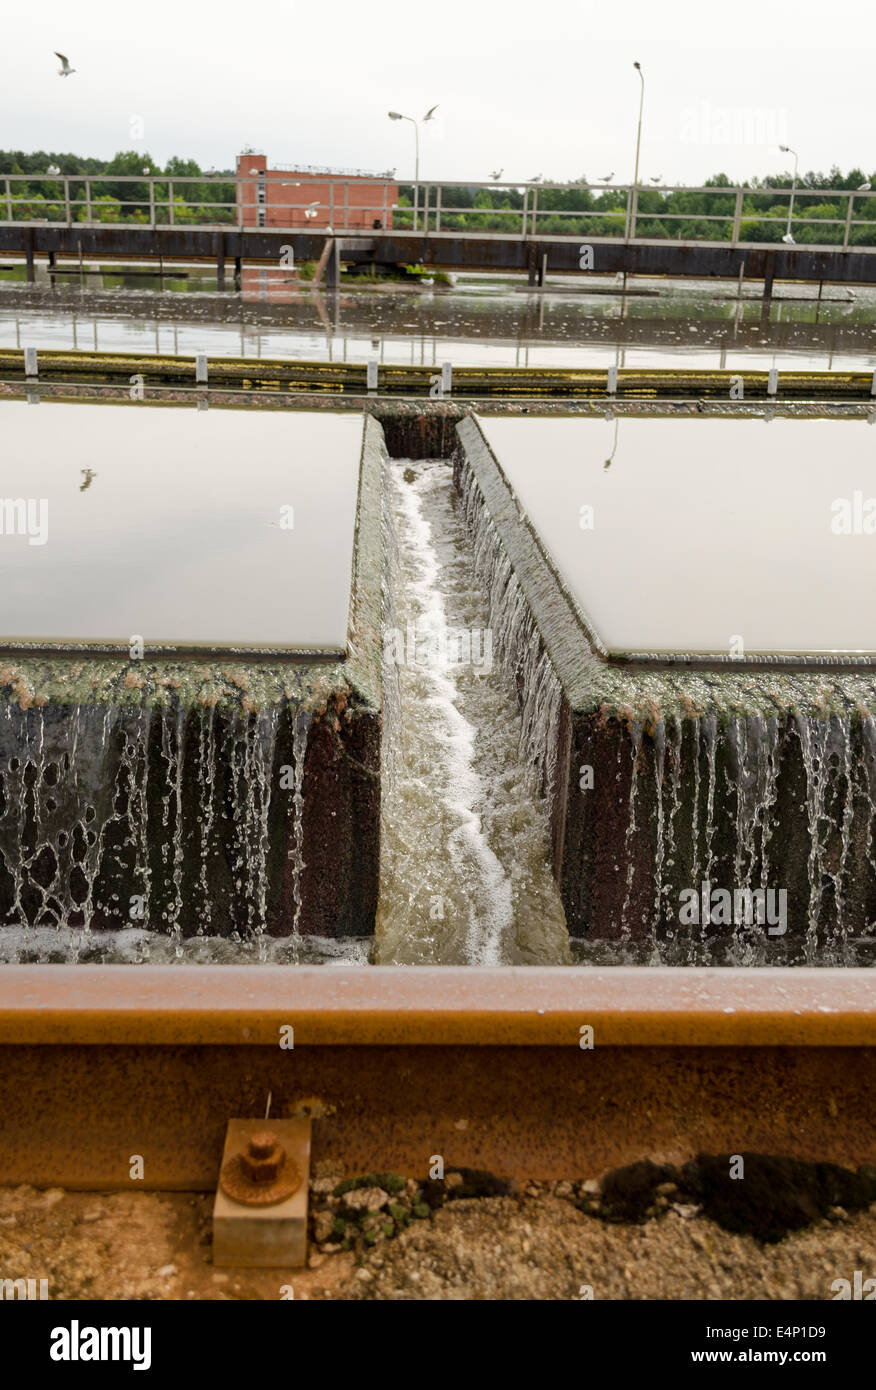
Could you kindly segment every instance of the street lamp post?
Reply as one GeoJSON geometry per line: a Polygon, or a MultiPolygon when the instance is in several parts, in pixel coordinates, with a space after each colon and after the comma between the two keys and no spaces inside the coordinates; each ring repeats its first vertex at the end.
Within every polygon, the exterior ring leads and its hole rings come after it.
{"type": "Polygon", "coordinates": [[[780,145],[780,151],[786,153],[790,153],[794,155],[794,166],[786,232],[782,239],[787,244],[794,244],[794,239],[791,232],[792,218],[798,166],[798,157],[797,152],[785,145],[780,145]]]}
{"type": "Polygon", "coordinates": [[[637,136],[634,179],[634,189],[638,184],[640,147],[642,126],[643,107],[644,95],[644,78],[640,63],[634,60],[633,66],[638,71],[641,82],[640,102],[639,111],[637,136]]]}
{"type": "MultiPolygon", "coordinates": [[[[394,121],[405,120],[413,124],[415,132],[415,194],[413,228],[416,232],[418,225],[419,181],[419,122],[414,118],[395,111],[388,111],[388,118],[394,121]]],[[[434,119],[434,112],[438,105],[431,107],[423,118],[424,122],[434,119]]]]}
{"type": "MultiPolygon", "coordinates": [[[[627,236],[635,235],[635,229],[637,213],[638,194],[639,163],[644,97],[644,76],[639,61],[634,61],[633,65],[639,74],[641,85],[634,176],[633,187],[629,202],[629,224],[627,230],[627,236]]],[[[623,282],[626,284],[626,275],[623,282]]]]}

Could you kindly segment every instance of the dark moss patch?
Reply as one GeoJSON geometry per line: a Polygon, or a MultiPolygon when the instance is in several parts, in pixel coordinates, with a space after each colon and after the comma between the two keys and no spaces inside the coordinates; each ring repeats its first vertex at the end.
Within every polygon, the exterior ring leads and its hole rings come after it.
{"type": "Polygon", "coordinates": [[[830,1163],[813,1163],[793,1158],[744,1153],[737,1155],[700,1155],[681,1170],[684,1189],[702,1205],[704,1213],[726,1230],[754,1236],[765,1243],[775,1243],[790,1232],[803,1228],[828,1215],[833,1208],[840,1207],[845,1210],[861,1209],[876,1201],[876,1169],[864,1166],[855,1172],[830,1163]],[[743,1159],[743,1177],[730,1176],[736,1157],[743,1159]]]}
{"type": "Polygon", "coordinates": [[[462,1168],[447,1168],[445,1179],[426,1179],[421,1186],[421,1202],[431,1210],[438,1208],[447,1200],[514,1195],[516,1184],[511,1180],[499,1178],[487,1171],[462,1168]],[[447,1183],[450,1177],[461,1178],[461,1182],[447,1183]]]}
{"type": "Polygon", "coordinates": [[[658,1187],[665,1183],[678,1183],[678,1172],[672,1165],[657,1165],[649,1159],[612,1171],[603,1182],[599,1215],[608,1222],[643,1223],[655,1201],[658,1187]]]}

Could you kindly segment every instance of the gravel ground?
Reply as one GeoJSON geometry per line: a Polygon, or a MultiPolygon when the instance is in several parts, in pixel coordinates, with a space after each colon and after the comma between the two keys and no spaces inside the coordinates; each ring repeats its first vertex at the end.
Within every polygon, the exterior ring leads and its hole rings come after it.
{"type": "MultiPolygon", "coordinates": [[[[397,1232],[368,1246],[359,1239],[346,1251],[332,1238],[312,1250],[307,1270],[214,1271],[211,1261],[211,1195],[77,1192],[0,1189],[0,1277],[48,1278],[50,1298],[212,1300],[289,1298],[304,1299],[578,1299],[592,1295],[596,1299],[830,1299],[833,1279],[876,1276],[876,1204],[852,1214],[835,1207],[831,1215],[772,1244],[725,1230],[692,1206],[665,1195],[657,1213],[640,1224],[610,1223],[580,1208],[580,1183],[530,1185],[512,1195],[461,1197],[414,1219],[399,1218],[397,1232]]],[[[369,1220],[368,1203],[377,1197],[358,1198],[360,1224],[369,1220]]],[[[327,1193],[314,1193],[314,1219],[327,1200],[327,1193]]],[[[331,1176],[316,1176],[315,1185],[335,1187],[331,1176]]],[[[423,1204],[417,1193],[406,1189],[410,1206],[423,1204]]],[[[344,1196],[330,1199],[349,1211],[344,1196]]],[[[373,1194],[373,1185],[356,1189],[373,1194]]]]}

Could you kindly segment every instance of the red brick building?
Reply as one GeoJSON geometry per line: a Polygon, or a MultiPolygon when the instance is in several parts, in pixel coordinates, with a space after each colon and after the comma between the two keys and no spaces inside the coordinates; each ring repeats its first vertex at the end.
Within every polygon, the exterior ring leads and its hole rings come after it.
{"type": "Polygon", "coordinates": [[[398,201],[398,183],[390,176],[351,170],[332,170],[307,167],[283,169],[268,165],[265,154],[243,153],[236,158],[238,217],[244,226],[324,230],[329,227],[338,232],[349,229],[392,228],[392,212],[398,201]]]}

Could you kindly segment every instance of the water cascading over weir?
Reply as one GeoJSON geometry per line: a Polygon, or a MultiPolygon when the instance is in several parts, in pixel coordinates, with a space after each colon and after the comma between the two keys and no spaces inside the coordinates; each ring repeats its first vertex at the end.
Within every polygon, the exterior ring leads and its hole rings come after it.
{"type": "Polygon", "coordinates": [[[550,797],[554,870],[572,936],[611,946],[611,958],[685,964],[868,963],[876,938],[876,682],[869,665],[737,669],[729,662],[711,668],[612,661],[542,543],[477,422],[460,422],[453,468],[482,586],[489,596],[495,648],[518,692],[526,733],[520,749],[550,797]]]}
{"type": "Polygon", "coordinates": [[[30,651],[24,643],[0,656],[0,921],[15,944],[11,958],[26,959],[33,928],[71,928],[74,953],[95,932],[143,929],[170,937],[369,936],[373,931],[378,885],[379,824],[381,571],[380,516],[384,445],[379,424],[368,420],[362,445],[356,508],[347,654],[343,660],[204,652],[183,659],[152,653],[134,660],[90,652],[30,651]]]}
{"type": "Polygon", "coordinates": [[[520,711],[519,761],[526,767],[532,800],[545,799],[550,821],[549,853],[570,937],[596,953],[581,959],[699,964],[868,963],[876,935],[876,685],[869,665],[746,666],[614,661],[575,600],[478,423],[455,407],[424,409],[399,404],[366,418],[359,476],[346,656],[321,659],[208,652],[127,660],[116,653],[31,650],[26,642],[0,656],[0,918],[14,958],[28,958],[28,932],[65,927],[85,942],[89,933],[143,928],[169,938],[370,937],[379,911],[381,778],[393,764],[394,696],[382,658],[386,625],[392,626],[386,518],[387,456],[450,459],[477,582],[487,604],[493,649],[520,711]]]}

